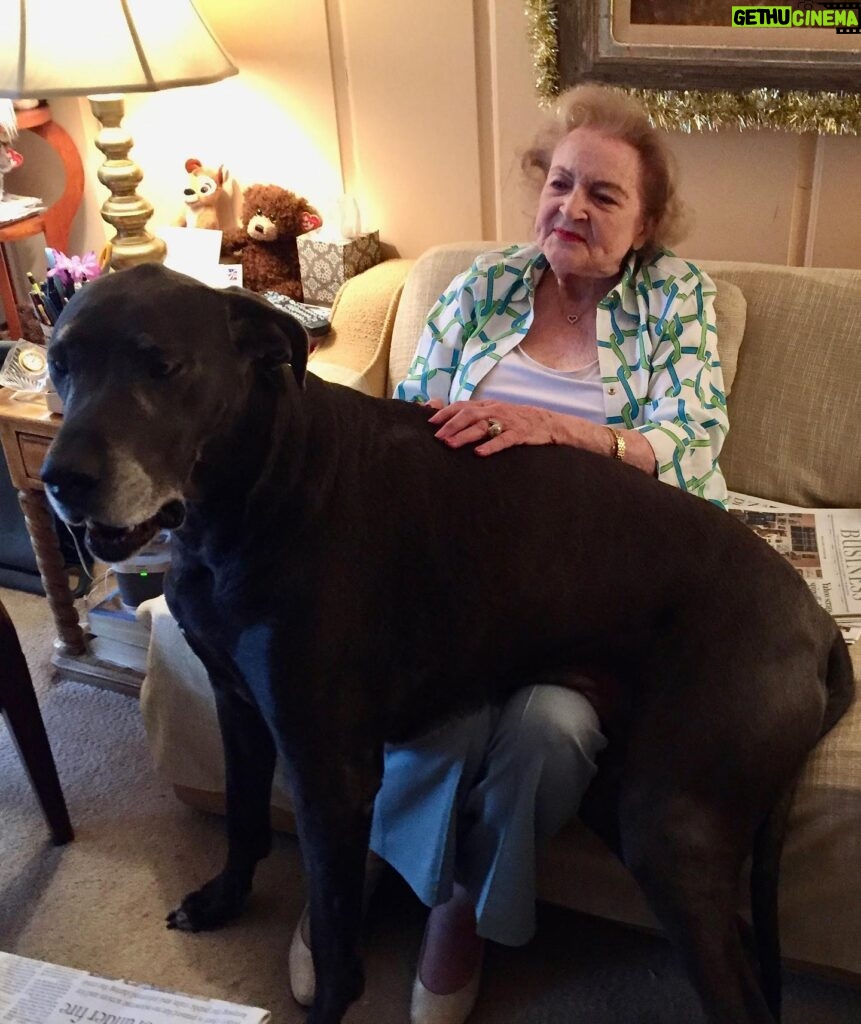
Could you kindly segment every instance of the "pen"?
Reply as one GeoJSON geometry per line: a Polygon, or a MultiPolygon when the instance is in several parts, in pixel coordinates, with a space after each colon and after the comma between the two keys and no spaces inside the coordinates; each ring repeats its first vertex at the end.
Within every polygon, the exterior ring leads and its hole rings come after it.
{"type": "Polygon", "coordinates": [[[53,326],[42,301],[41,295],[36,292],[31,291],[30,296],[33,307],[37,317],[44,326],[53,326]]]}
{"type": "Polygon", "coordinates": [[[40,297],[52,324],[54,324],[59,316],[62,308],[47,289],[43,288],[40,292],[40,297]]]}
{"type": "Polygon", "coordinates": [[[48,277],[42,287],[43,294],[48,298],[56,310],[58,317],[68,300],[61,284],[55,277],[48,277]]]}
{"type": "Polygon", "coordinates": [[[34,307],[41,308],[47,318],[47,325],[53,325],[60,314],[60,309],[56,307],[45,289],[39,285],[34,276],[29,272],[27,272],[27,277],[31,285],[31,296],[34,307]]]}

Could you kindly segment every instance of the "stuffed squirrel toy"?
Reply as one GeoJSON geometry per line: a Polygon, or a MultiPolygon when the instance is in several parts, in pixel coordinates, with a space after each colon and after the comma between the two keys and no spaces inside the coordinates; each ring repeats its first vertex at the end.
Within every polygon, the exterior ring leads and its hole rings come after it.
{"type": "Polygon", "coordinates": [[[229,176],[227,171],[222,165],[217,168],[205,167],[197,158],[189,158],[185,163],[188,179],[184,192],[185,208],[175,221],[176,225],[183,227],[223,230],[220,207],[222,199],[225,195],[224,188],[229,176]]]}
{"type": "Polygon", "coordinates": [[[242,225],[239,229],[225,233],[222,244],[222,254],[242,263],[244,287],[256,292],[274,291],[299,301],[303,300],[296,236],[320,227],[323,221],[316,210],[303,198],[288,190],[275,185],[254,184],[248,187],[243,194],[242,225]]]}

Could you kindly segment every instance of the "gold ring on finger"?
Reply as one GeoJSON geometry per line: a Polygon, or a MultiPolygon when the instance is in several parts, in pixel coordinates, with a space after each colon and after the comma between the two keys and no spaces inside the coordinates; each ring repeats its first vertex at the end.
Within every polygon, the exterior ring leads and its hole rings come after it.
{"type": "Polygon", "coordinates": [[[503,433],[503,426],[498,420],[490,418],[488,422],[487,436],[492,439],[503,433]]]}

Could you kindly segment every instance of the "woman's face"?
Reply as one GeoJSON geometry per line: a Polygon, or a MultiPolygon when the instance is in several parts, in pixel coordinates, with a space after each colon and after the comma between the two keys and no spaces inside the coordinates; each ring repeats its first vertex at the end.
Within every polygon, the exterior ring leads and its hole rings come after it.
{"type": "Polygon", "coordinates": [[[536,237],[557,278],[574,277],[599,278],[617,277],[623,262],[631,248],[638,248],[646,240],[646,226],[642,207],[640,181],[641,171],[639,154],[630,144],[592,128],[580,127],[570,132],[556,147],[548,174],[540,196],[535,224],[536,237]]]}

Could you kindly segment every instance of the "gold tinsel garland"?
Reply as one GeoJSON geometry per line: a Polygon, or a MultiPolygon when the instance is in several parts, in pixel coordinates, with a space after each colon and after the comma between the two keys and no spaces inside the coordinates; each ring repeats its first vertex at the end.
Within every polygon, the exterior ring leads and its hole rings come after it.
{"type": "Polygon", "coordinates": [[[729,126],[743,130],[771,129],[802,133],[815,133],[835,135],[861,135],[861,95],[833,93],[811,93],[770,89],[758,89],[742,93],[691,91],[665,91],[629,89],[630,93],[640,99],[654,124],[661,128],[686,132],[718,130],[729,126]]]}
{"type": "Polygon", "coordinates": [[[548,102],[560,92],[558,64],[558,40],[556,10],[556,0],[526,0],[526,12],[529,23],[529,39],[531,44],[537,91],[543,101],[548,102]]]}
{"type": "MultiPolygon", "coordinates": [[[[745,130],[766,129],[838,135],[861,135],[861,95],[844,93],[785,91],[764,88],[738,93],[723,91],[630,89],[624,90],[640,99],[654,124],[660,128],[685,132],[718,130],[729,127],[745,130]]],[[[560,91],[558,63],[557,0],[525,0],[537,91],[543,103],[548,105],[560,91]]]]}

